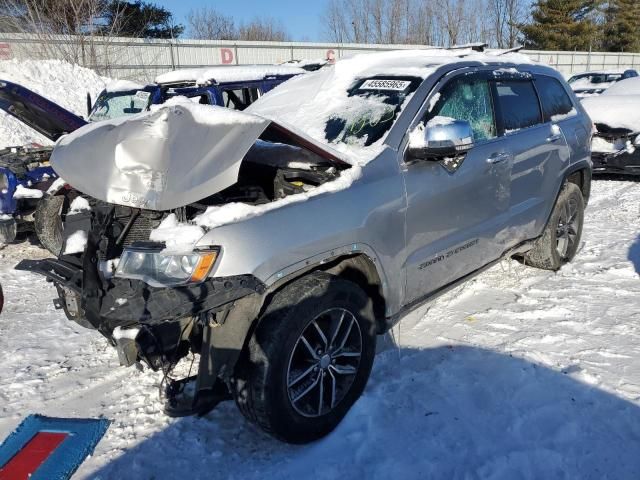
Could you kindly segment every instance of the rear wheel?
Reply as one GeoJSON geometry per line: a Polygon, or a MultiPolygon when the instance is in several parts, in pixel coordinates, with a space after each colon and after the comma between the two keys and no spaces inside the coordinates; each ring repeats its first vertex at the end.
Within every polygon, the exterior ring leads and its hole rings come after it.
{"type": "Polygon", "coordinates": [[[50,252],[57,257],[61,252],[63,244],[63,228],[61,215],[65,200],[65,196],[50,196],[42,199],[38,202],[34,216],[34,226],[36,234],[41,244],[50,252]]]}
{"type": "Polygon", "coordinates": [[[559,196],[551,216],[542,236],[536,241],[532,249],[524,255],[524,262],[528,265],[549,270],[557,270],[564,264],[572,260],[577,252],[580,242],[584,218],[584,199],[578,186],[572,183],[567,183],[564,187],[559,196]]]}
{"type": "Polygon", "coordinates": [[[325,273],[314,273],[289,285],[275,295],[261,319],[250,340],[243,358],[238,365],[233,383],[236,403],[244,415],[273,436],[290,443],[305,443],[318,439],[332,431],[339,423],[363,391],[370,373],[375,353],[375,325],[372,302],[360,288],[353,283],[325,273]]]}

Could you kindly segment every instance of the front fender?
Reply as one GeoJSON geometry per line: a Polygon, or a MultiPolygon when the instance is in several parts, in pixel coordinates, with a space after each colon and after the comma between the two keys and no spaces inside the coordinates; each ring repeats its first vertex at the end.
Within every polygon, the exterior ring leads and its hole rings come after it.
{"type": "Polygon", "coordinates": [[[398,257],[405,244],[404,214],[405,202],[402,183],[395,157],[390,151],[388,156],[383,154],[363,168],[361,177],[346,189],[332,193],[321,194],[296,203],[291,203],[257,216],[232,224],[222,226],[209,231],[198,244],[199,247],[218,246],[222,250],[212,275],[218,277],[251,274],[269,286],[292,274],[341,256],[363,253],[374,259],[379,272],[387,305],[392,309],[398,304],[404,289],[404,278],[398,257]]]}

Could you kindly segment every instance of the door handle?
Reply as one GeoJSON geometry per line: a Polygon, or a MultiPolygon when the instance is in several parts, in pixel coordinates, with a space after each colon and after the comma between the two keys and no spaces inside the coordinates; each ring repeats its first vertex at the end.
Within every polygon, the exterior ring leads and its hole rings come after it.
{"type": "Polygon", "coordinates": [[[550,136],[545,139],[549,143],[555,142],[556,141],[562,139],[562,133],[559,126],[555,124],[552,124],[550,136]]]}
{"type": "Polygon", "coordinates": [[[510,159],[511,158],[511,154],[507,153],[494,153],[496,154],[492,154],[487,160],[487,163],[491,164],[495,164],[503,162],[510,159]]]}

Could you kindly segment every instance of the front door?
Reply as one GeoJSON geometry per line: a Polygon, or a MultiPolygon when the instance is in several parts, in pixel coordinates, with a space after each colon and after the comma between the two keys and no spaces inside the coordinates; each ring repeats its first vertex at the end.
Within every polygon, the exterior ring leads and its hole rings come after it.
{"type": "Polygon", "coordinates": [[[474,133],[474,146],[459,163],[448,161],[417,161],[403,165],[407,199],[406,226],[407,245],[405,265],[407,282],[405,304],[409,303],[437,290],[499,257],[502,253],[495,237],[507,221],[510,199],[510,181],[513,153],[506,148],[502,138],[498,136],[490,81],[477,74],[465,74],[449,80],[429,102],[434,104],[423,120],[425,124],[437,117],[447,117],[470,122],[474,133]]]}

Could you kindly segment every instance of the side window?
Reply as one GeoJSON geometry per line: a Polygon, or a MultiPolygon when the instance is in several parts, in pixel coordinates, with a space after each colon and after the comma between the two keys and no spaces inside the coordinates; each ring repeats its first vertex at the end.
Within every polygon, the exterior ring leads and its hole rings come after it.
{"type": "Polygon", "coordinates": [[[223,101],[224,106],[231,109],[236,110],[244,110],[248,106],[244,100],[244,94],[243,89],[228,89],[222,91],[223,101]]]}
{"type": "Polygon", "coordinates": [[[495,115],[492,103],[490,86],[487,80],[460,77],[446,84],[440,92],[439,97],[433,109],[427,115],[425,123],[436,116],[447,117],[459,120],[466,120],[471,124],[475,141],[491,139],[496,137],[495,115]]]}
{"type": "Polygon", "coordinates": [[[557,79],[546,76],[538,76],[535,81],[542,105],[544,118],[544,122],[551,121],[557,121],[562,118],[558,116],[563,116],[571,113],[574,109],[573,103],[561,84],[557,79]]]}
{"type": "Polygon", "coordinates": [[[542,122],[538,98],[531,81],[508,80],[506,81],[497,81],[496,84],[498,99],[506,133],[533,126],[542,122]]]}
{"type": "Polygon", "coordinates": [[[249,88],[231,89],[223,90],[222,93],[224,106],[236,110],[243,110],[260,97],[260,93],[257,87],[251,87],[249,88]]]}

